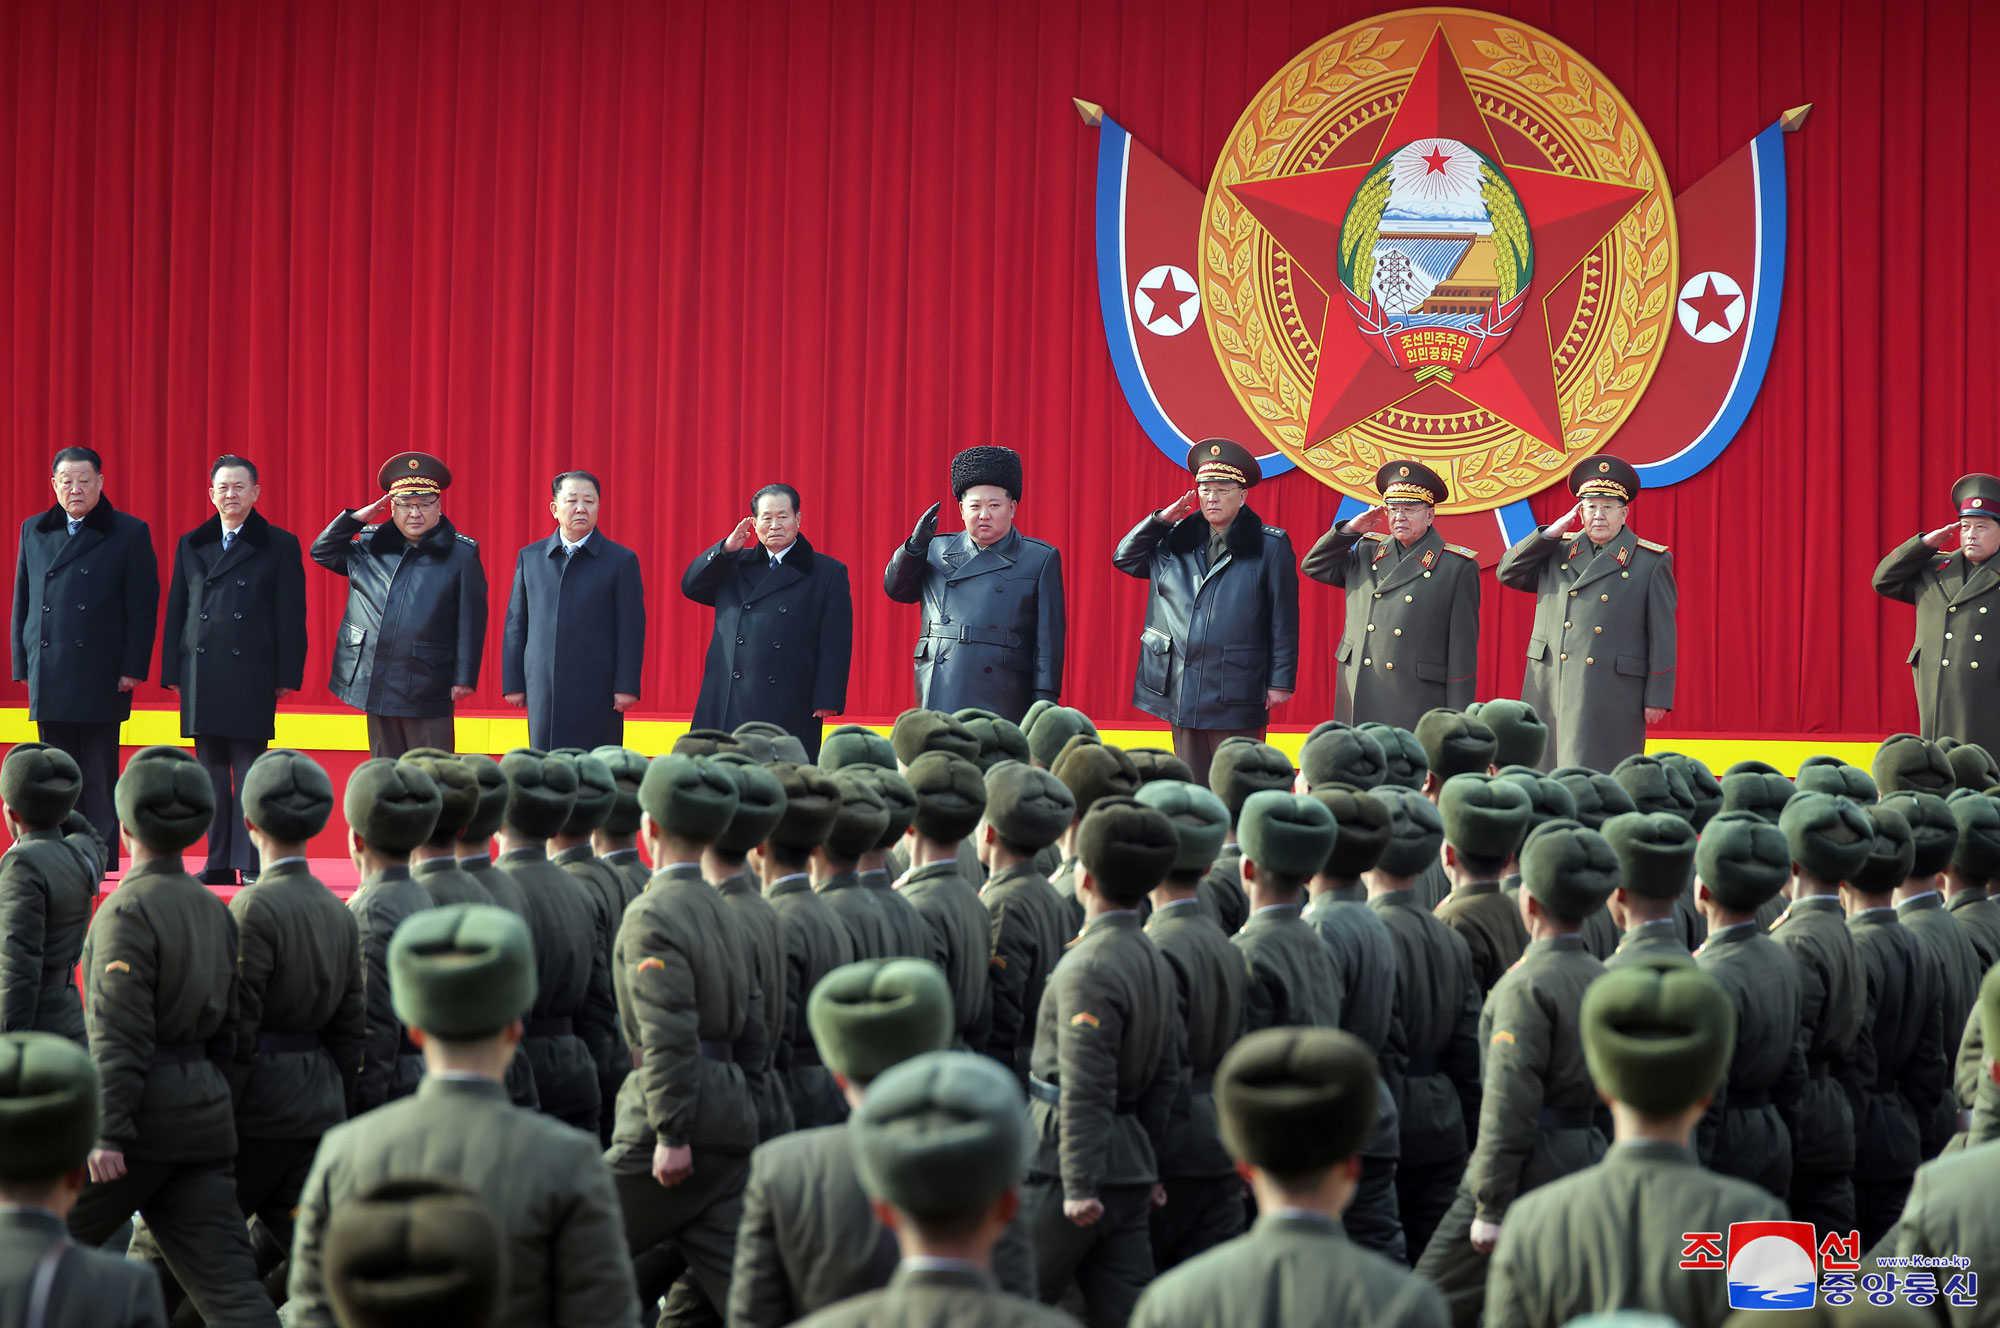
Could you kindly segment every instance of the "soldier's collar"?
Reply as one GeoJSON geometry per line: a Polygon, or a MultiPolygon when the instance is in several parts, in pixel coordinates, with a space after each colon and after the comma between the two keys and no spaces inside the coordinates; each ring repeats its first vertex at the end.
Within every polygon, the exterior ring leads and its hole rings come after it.
{"type": "Polygon", "coordinates": [[[1532,941],[1527,950],[1532,952],[1538,949],[1556,951],[1582,951],[1586,948],[1582,937],[1579,933],[1571,932],[1532,941]]]}
{"type": "Polygon", "coordinates": [[[1910,897],[1894,905],[1899,913],[1905,910],[1920,911],[1942,907],[1942,899],[1937,890],[1933,889],[1910,897]]]}
{"type": "Polygon", "coordinates": [[[572,862],[593,860],[596,856],[587,842],[567,847],[549,855],[551,860],[560,865],[572,862]]]}
{"type": "Polygon", "coordinates": [[[1637,1160],[1696,1165],[1696,1160],[1690,1149],[1683,1145],[1660,1140],[1644,1139],[1631,1139],[1615,1141],[1606,1160],[1637,1160]]]}
{"type": "Polygon", "coordinates": [[[1125,908],[1099,913],[1087,920],[1082,930],[1085,933],[1101,928],[1136,928],[1138,924],[1138,913],[1136,908],[1125,908]]]}
{"type": "Polygon", "coordinates": [[[796,893],[813,891],[809,874],[801,872],[786,875],[770,883],[766,888],[765,892],[768,897],[774,897],[796,893]]]}
{"type": "Polygon", "coordinates": [[[624,862],[630,860],[637,860],[639,856],[639,850],[635,847],[615,849],[599,855],[600,860],[607,862],[624,862]]]}
{"type": "Polygon", "coordinates": [[[1344,1238],[1341,1227],[1333,1218],[1316,1210],[1286,1206],[1260,1214],[1255,1226],[1265,1230],[1286,1230],[1302,1233],[1344,1238]]]}
{"type": "Polygon", "coordinates": [[[380,871],[364,876],[360,882],[360,889],[373,884],[411,879],[411,872],[407,864],[383,867],[380,871]]]}
{"type": "Polygon", "coordinates": [[[1490,881],[1468,882],[1454,886],[1451,895],[1467,898],[1500,893],[1500,883],[1496,880],[1490,881]]]}

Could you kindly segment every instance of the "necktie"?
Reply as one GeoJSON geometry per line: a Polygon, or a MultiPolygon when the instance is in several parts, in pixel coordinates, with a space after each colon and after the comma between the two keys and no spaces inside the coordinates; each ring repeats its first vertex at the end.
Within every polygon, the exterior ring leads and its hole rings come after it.
{"type": "Polygon", "coordinates": [[[575,553],[580,546],[574,543],[564,542],[563,548],[566,559],[573,557],[575,553]]]}
{"type": "Polygon", "coordinates": [[[1212,568],[1222,559],[1226,548],[1227,528],[1220,530],[1212,530],[1208,542],[1208,565],[1212,568]]]}
{"type": "Polygon", "coordinates": [[[781,564],[781,559],[775,554],[771,554],[769,558],[769,568],[773,570],[777,569],[781,564]]]}
{"type": "Polygon", "coordinates": [[[70,518],[67,523],[69,537],[74,537],[80,530],[83,523],[80,519],[70,518]]]}
{"type": "Polygon", "coordinates": [[[231,549],[237,536],[237,532],[233,530],[224,530],[222,537],[222,549],[226,553],[231,549]]]}

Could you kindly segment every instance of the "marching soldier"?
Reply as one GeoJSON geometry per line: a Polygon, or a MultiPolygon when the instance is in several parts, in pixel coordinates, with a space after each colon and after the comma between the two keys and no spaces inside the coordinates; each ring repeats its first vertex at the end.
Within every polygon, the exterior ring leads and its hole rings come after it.
{"type": "Polygon", "coordinates": [[[1663,723],[1674,701],[1677,590],[1667,546],[1638,538],[1626,525],[1628,505],[1641,489],[1637,472],[1621,459],[1599,455],[1576,465],[1568,485],[1579,501],[1571,511],[1516,543],[1501,559],[1496,574],[1501,585],[1538,596],[1523,697],[1548,723],[1552,739],[1542,767],[1575,765],[1608,772],[1627,756],[1643,751],[1646,726],[1663,723]]]}
{"type": "Polygon", "coordinates": [[[421,1054],[398,1021],[390,997],[388,954],[393,935],[409,917],[433,906],[429,894],[412,878],[408,856],[431,835],[443,801],[435,785],[421,769],[381,757],[363,762],[349,777],[343,796],[343,810],[349,829],[348,853],[361,877],[359,887],[348,903],[359,930],[367,1027],[361,1072],[354,1090],[354,1110],[362,1113],[414,1091],[423,1073],[421,1054]]]}
{"type": "Polygon", "coordinates": [[[1714,1175],[1697,1164],[1689,1142],[1694,1126],[1721,1085],[1736,1037],[1737,1012],[1720,983],[1694,968],[1635,965],[1593,983],[1581,1002],[1582,1044],[1591,1079],[1610,1103],[1618,1137],[1601,1162],[1523,1196],[1512,1208],[1494,1253],[1488,1279],[1485,1322],[1491,1328],[1553,1328],[1604,1312],[1650,1310],[1688,1328],[1715,1328],[1729,1313],[1730,1295],[1724,1271],[1685,1271],[1658,1254],[1663,1247],[1681,1248],[1685,1231],[1727,1231],[1731,1223],[1785,1220],[1785,1205],[1740,1180],[1714,1175]]]}
{"type": "Polygon", "coordinates": [[[1273,745],[1244,738],[1228,739],[1217,749],[1207,784],[1230,812],[1230,831],[1213,867],[1203,879],[1202,894],[1205,908],[1210,909],[1226,934],[1234,935],[1247,921],[1249,910],[1241,875],[1242,849],[1237,842],[1236,825],[1247,800],[1258,791],[1290,791],[1296,779],[1290,758],[1273,745]]]}
{"type": "Polygon", "coordinates": [[[1144,929],[1172,969],[1188,1043],[1189,1103],[1186,1116],[1173,1121],[1168,1145],[1158,1159],[1166,1201],[1152,1216],[1152,1239],[1156,1269],[1167,1269],[1242,1233],[1246,1219],[1242,1183],[1220,1141],[1215,1120],[1212,1076],[1243,1028],[1248,974],[1244,958],[1211,915],[1199,908],[1198,882],[1220,847],[1229,824],[1226,809],[1210,791],[1193,783],[1161,781],[1141,787],[1135,798],[1168,816],[1178,833],[1178,848],[1170,871],[1151,895],[1153,910],[1144,929]]]}
{"type": "MultiPolygon", "coordinates": [[[[1475,718],[1454,710],[1439,709],[1428,712],[1419,722],[1414,735],[1424,753],[1426,770],[1419,789],[1435,806],[1445,782],[1461,774],[1486,774],[1495,768],[1497,741],[1491,730],[1475,718]]],[[[1435,910],[1451,891],[1454,883],[1441,857],[1427,864],[1416,888],[1416,898],[1427,909],[1435,910]]]]}
{"type": "Polygon", "coordinates": [[[1915,642],[1908,658],[1917,697],[1922,737],[1933,740],[1947,735],[1991,750],[2000,750],[2000,707],[1995,706],[1991,678],[1982,679],[1981,664],[1990,674],[2000,663],[1984,654],[1983,639],[1990,609],[2000,610],[2000,564],[1991,560],[2000,547],[2000,476],[1973,472],[1953,484],[1952,500],[1959,513],[1958,521],[1906,541],[1888,554],[1874,572],[1873,585],[1879,595],[1917,606],[1915,642]],[[1946,551],[1955,534],[1957,548],[1946,551]]]}
{"type": "Polygon", "coordinates": [[[1618,860],[1602,836],[1574,821],[1551,821],[1533,832],[1522,849],[1523,887],[1521,905],[1531,938],[1529,949],[1491,992],[1479,1019],[1483,1083],[1477,1139],[1459,1192],[1415,1267],[1444,1290],[1457,1328],[1466,1328],[1478,1319],[1490,1255],[1512,1204],[1520,1195],[1599,1161],[1606,1145],[1596,1123],[1595,1090],[1585,1063],[1577,1024],[1584,990],[1605,971],[1577,935],[1583,918],[1601,908],[1618,878],[1618,860]]]}
{"type": "Polygon", "coordinates": [[[884,591],[893,602],[923,604],[924,627],[915,653],[916,705],[945,713],[976,706],[1018,722],[1036,699],[1056,700],[1062,687],[1066,622],[1059,552],[1050,544],[1021,535],[1013,523],[1023,487],[1019,453],[1004,447],[981,446],[960,451],[951,462],[951,488],[966,527],[961,534],[937,535],[938,504],[931,505],[885,568],[884,591]]]}
{"type": "MultiPolygon", "coordinates": [[[[908,779],[911,765],[923,754],[934,751],[948,753],[971,761],[982,770],[980,740],[969,725],[956,716],[913,707],[898,716],[889,734],[898,772],[908,779]]],[[[984,872],[975,845],[965,838],[954,845],[959,876],[975,888],[984,880],[984,872]]],[[[892,877],[901,878],[911,867],[910,846],[907,842],[892,849],[886,864],[892,877]]]]}
{"type": "Polygon", "coordinates": [[[1792,1129],[1793,1169],[1788,1206],[1797,1219],[1842,1232],[1855,1230],[1855,1109],[1844,1086],[1854,1078],[1866,985],[1858,952],[1841,912],[1841,886],[1865,866],[1874,843],[1873,825],[1859,805],[1829,794],[1802,793],[1789,802],[1780,820],[1795,865],[1791,903],[1771,926],[1770,936],[1792,956],[1800,974],[1800,1021],[1807,1038],[1805,1050],[1807,1079],[1800,1096],[1798,1128],[1792,1129]]]}
{"type": "Polygon", "coordinates": [[[1094,803],[1103,797],[1124,797],[1134,795],[1140,786],[1136,767],[1123,749],[1103,744],[1092,734],[1073,737],[1051,764],[1050,771],[1070,792],[1075,806],[1074,820],[1059,841],[1061,863],[1050,883],[1064,902],[1068,916],[1068,938],[1073,939],[1085,923],[1085,907],[1075,887],[1081,867],[1077,846],[1081,825],[1094,803]]]}
{"type": "Polygon", "coordinates": [[[910,784],[894,769],[861,764],[852,768],[852,776],[865,782],[882,800],[889,815],[882,836],[874,849],[857,860],[856,876],[887,922],[895,943],[891,953],[902,956],[929,958],[931,941],[929,931],[913,904],[896,890],[885,865],[892,848],[903,842],[916,814],[917,796],[910,784]]]}
{"type": "Polygon", "coordinates": [[[1072,932],[1065,903],[1035,865],[1036,856],[1059,838],[1070,826],[1076,802],[1066,787],[1050,773],[1017,761],[998,765],[986,772],[987,807],[978,833],[980,851],[990,873],[979,895],[988,914],[990,951],[988,978],[992,1015],[986,1053],[1015,1070],[1024,1083],[1030,1067],[1035,1022],[1045,986],[1072,932]]]}
{"type": "Polygon", "coordinates": [[[831,771],[841,801],[826,841],[813,851],[812,883],[820,898],[846,928],[858,961],[888,959],[898,953],[896,932],[877,895],[863,887],[858,872],[859,861],[882,840],[889,818],[888,806],[875,785],[851,770],[831,771]]]}
{"type": "Polygon", "coordinates": [[[1375,721],[1413,730],[1421,716],[1435,708],[1462,710],[1474,700],[1477,674],[1480,586],[1476,551],[1444,542],[1433,526],[1436,505],[1450,497],[1444,479],[1416,461],[1400,460],[1382,466],[1374,479],[1382,504],[1328,530],[1305,556],[1301,571],[1311,579],[1345,589],[1347,601],[1343,638],[1335,654],[1340,664],[1334,717],[1352,724],[1375,721]]]}
{"type": "Polygon", "coordinates": [[[780,1049],[790,1041],[794,1002],[803,998],[792,989],[786,929],[774,903],[765,896],[761,875],[748,866],[748,855],[765,841],[789,808],[784,785],[775,771],[732,753],[711,759],[737,783],[738,800],[728,824],[703,855],[703,871],[734,916],[746,943],[752,978],[761,991],[767,1053],[752,1079],[760,1143],[790,1132],[799,1123],[779,1065],[780,1049]]]}
{"type": "Polygon", "coordinates": [[[1613,953],[1603,961],[1608,969],[1640,964],[1655,966],[1690,966],[1695,962],[1676,917],[1676,905],[1692,884],[1697,838],[1688,822],[1670,813],[1629,812],[1608,819],[1601,831],[1620,861],[1620,882],[1606,906],[1622,933],[1613,953]]]}
{"type": "Polygon", "coordinates": [[[644,755],[630,748],[615,746],[599,746],[592,753],[607,763],[617,790],[611,813],[592,835],[593,850],[598,861],[611,868],[619,876],[624,904],[628,905],[645,888],[650,872],[640,857],[636,842],[641,814],[637,797],[648,763],[644,755]]]}
{"type": "Polygon", "coordinates": [[[1696,849],[1697,902],[1709,924],[1709,935],[1694,955],[1697,965],[1723,985],[1737,1008],[1737,1036],[1726,1077],[1701,1125],[1699,1150],[1704,1164],[1717,1172],[1751,1181],[1781,1200],[1790,1192],[1792,1143],[1787,1121],[1796,1121],[1806,1072],[1803,1047],[1810,1032],[1800,1024],[1800,980],[1795,963],[1755,922],[1756,910],[1791,879],[1791,851],[1782,831],[1744,812],[1724,812],[1709,823],[1696,849]]]}
{"type": "Polygon", "coordinates": [[[1499,881],[1507,861],[1515,857],[1528,832],[1530,806],[1527,793],[1513,782],[1470,772],[1452,777],[1439,791],[1438,808],[1444,834],[1445,867],[1452,879],[1451,893],[1434,908],[1435,917],[1466,941],[1481,999],[1525,950],[1529,941],[1516,901],[1501,891],[1499,881]]]}
{"type": "Polygon", "coordinates": [[[1238,825],[1243,849],[1243,873],[1251,907],[1251,917],[1231,939],[1250,970],[1243,1023],[1249,1032],[1276,1026],[1339,1027],[1338,980],[1330,957],[1314,931],[1300,919],[1306,883],[1316,874],[1333,847],[1337,829],[1329,809],[1308,795],[1269,790],[1252,795],[1244,807],[1238,825]]]}
{"type": "Polygon", "coordinates": [[[417,748],[397,759],[422,771],[439,790],[440,810],[430,838],[411,852],[411,877],[422,887],[434,906],[495,902],[486,886],[460,867],[454,853],[464,831],[478,811],[481,788],[470,767],[454,755],[434,748],[417,748]]]}
{"type": "Polygon", "coordinates": [[[1261,1213],[1253,1230],[1163,1275],[1148,1289],[1133,1318],[1134,1328],[1219,1328],[1296,1322],[1305,1314],[1322,1323],[1380,1325],[1384,1328],[1442,1328],[1449,1318],[1436,1288],[1380,1255],[1351,1245],[1342,1232],[1343,1212],[1356,1192],[1361,1148],[1374,1129],[1377,1075],[1373,1057],[1355,1038],[1335,1030],[1279,1028],[1247,1036],[1225,1059],[1217,1076],[1216,1095],[1224,1142],[1246,1170],[1261,1213]]]}
{"type": "Polygon", "coordinates": [[[69,1241],[64,1227],[88,1178],[87,1161],[97,1140],[102,1111],[100,1076],[88,1054],[72,1040],[40,1031],[0,1033],[0,1316],[10,1323],[35,1324],[38,1311],[42,1328],[167,1328],[159,1280],[139,1263],[69,1241]]]}
{"type": "Polygon", "coordinates": [[[1134,706],[1169,723],[1176,752],[1203,783],[1217,744],[1232,735],[1263,739],[1271,708],[1289,700],[1296,686],[1298,655],[1298,594],[1292,547],[1284,530],[1266,525],[1245,503],[1247,491],[1261,480],[1261,466],[1249,450],[1224,438],[1195,443],[1186,458],[1196,486],[1169,506],[1149,514],[1120,541],[1112,562],[1119,571],[1149,582],[1148,604],[1133,695],[1134,706]]]}
{"type": "Polygon", "coordinates": [[[577,797],[569,819],[548,842],[549,860],[575,878],[595,924],[594,944],[604,963],[593,965],[586,999],[575,1019],[576,1029],[588,1048],[597,1069],[600,1108],[597,1126],[601,1142],[609,1146],[612,1112],[601,1105],[613,1101],[629,1067],[629,1050],[621,1039],[609,959],[627,899],[619,873],[596,858],[591,847],[592,836],[610,815],[618,793],[608,764],[593,754],[578,748],[565,748],[554,754],[569,758],[577,773],[577,797]]]}
{"type": "Polygon", "coordinates": [[[1958,922],[1975,949],[1982,974],[2000,960],[2000,904],[1988,896],[1989,881],[2000,874],[2000,802],[1985,794],[1963,789],[1954,792],[1946,802],[1959,827],[1958,845],[1945,874],[1949,895],[1946,906],[1954,920],[1958,922]]]}
{"type": "MultiPolygon", "coordinates": [[[[1588,828],[1600,831],[1615,816],[1636,812],[1636,804],[1612,775],[1565,766],[1553,772],[1572,793],[1576,804],[1575,819],[1588,828]]],[[[1586,948],[1602,961],[1616,950],[1618,930],[1607,909],[1594,910],[1585,918],[1580,932],[1586,948]]]]}
{"type": "MultiPolygon", "coordinates": [[[[1941,982],[1944,1045],[1948,1056],[1975,1008],[1984,968],[1968,935],[1946,908],[1937,886],[1958,845],[1958,821],[1939,795],[1906,789],[1886,796],[1881,805],[1901,811],[1911,828],[1913,855],[1907,879],[1893,892],[1899,923],[1922,941],[1941,982]]],[[[1957,1127],[1957,1104],[1950,1086],[1927,1115],[1920,1110],[1920,1129],[1926,1156],[1936,1153],[1957,1127]]]]}
{"type": "Polygon", "coordinates": [[[290,1276],[286,1324],[299,1328],[333,1328],[336,1322],[331,1283],[338,1262],[329,1223],[392,1176],[440,1176],[454,1178],[476,1194],[505,1241],[504,1279],[498,1283],[498,1324],[509,1325],[555,1322],[638,1328],[639,1312],[616,1196],[594,1138],[542,1114],[509,1104],[502,1082],[537,992],[534,950],[523,921],[494,906],[456,905],[422,912],[400,928],[391,946],[390,965],[395,1009],[420,1043],[428,1072],[415,1094],[330,1130],[317,1152],[301,1198],[290,1276]]]}
{"type": "Polygon", "coordinates": [[[986,786],[978,768],[965,758],[937,750],[920,756],[909,768],[908,781],[919,799],[910,834],[911,868],[895,889],[915,907],[932,937],[929,955],[945,972],[952,985],[960,1047],[983,1052],[992,1018],[988,976],[991,953],[988,917],[974,887],[961,876],[956,862],[956,848],[973,830],[986,810],[986,786]]]}
{"type": "Polygon", "coordinates": [[[12,844],[0,858],[0,1032],[44,1031],[84,1042],[86,1026],[74,976],[102,875],[104,847],[87,820],[74,811],[83,784],[80,769],[68,752],[37,742],[16,743],[0,766],[0,800],[12,844]]]}
{"type": "MultiPolygon", "coordinates": [[[[832,778],[814,767],[781,762],[773,767],[785,795],[785,811],[754,855],[766,897],[780,920],[788,967],[784,982],[784,1033],[774,1059],[783,1077],[798,1129],[834,1124],[846,1117],[846,1103],[812,1040],[806,1016],[809,994],[829,972],[855,960],[855,949],[848,928],[813,889],[809,872],[812,855],[830,834],[841,808],[841,794],[832,778]]],[[[984,980],[984,955],[980,956],[980,980],[984,980]]]]}

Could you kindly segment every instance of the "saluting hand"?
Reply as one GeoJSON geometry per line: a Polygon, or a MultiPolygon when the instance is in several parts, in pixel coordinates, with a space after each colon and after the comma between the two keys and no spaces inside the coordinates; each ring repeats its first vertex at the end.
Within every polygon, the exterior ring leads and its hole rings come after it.
{"type": "Polygon", "coordinates": [[[1160,509],[1159,514],[1164,521],[1170,524],[1175,524],[1193,514],[1199,507],[1199,499],[1196,491],[1189,490],[1170,505],[1160,509]]]}
{"type": "Polygon", "coordinates": [[[1543,531],[1548,537],[1557,538],[1581,527],[1582,521],[1582,504],[1580,500],[1569,511],[1546,526],[1543,531]]]}
{"type": "Polygon", "coordinates": [[[936,534],[941,503],[933,503],[919,519],[906,546],[913,554],[921,554],[929,542],[936,534]]]}
{"type": "Polygon", "coordinates": [[[1922,537],[1922,544],[1934,550],[1942,548],[1949,539],[1957,534],[1959,530],[1959,524],[1955,522],[1930,532],[1922,537]]]}
{"type": "Polygon", "coordinates": [[[366,507],[353,510],[350,514],[354,519],[365,524],[376,522],[385,518],[389,510],[391,502],[391,495],[386,493],[366,507]]]}
{"type": "Polygon", "coordinates": [[[1388,529],[1388,514],[1385,506],[1377,504],[1347,522],[1347,533],[1357,535],[1384,532],[1388,529]]]}
{"type": "Polygon", "coordinates": [[[755,539],[755,522],[753,517],[745,517],[740,521],[727,538],[724,545],[726,552],[738,552],[748,547],[755,539]]]}

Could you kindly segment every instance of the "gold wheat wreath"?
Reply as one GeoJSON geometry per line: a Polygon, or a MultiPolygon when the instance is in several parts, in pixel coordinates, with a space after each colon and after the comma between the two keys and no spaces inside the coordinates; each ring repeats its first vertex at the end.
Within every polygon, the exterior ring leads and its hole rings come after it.
{"type": "MultiPolygon", "coordinates": [[[[1203,212],[1199,279],[1210,340],[1237,396],[1268,439],[1313,476],[1353,496],[1373,499],[1373,475],[1389,459],[1416,456],[1445,476],[1453,494],[1445,512],[1488,511],[1529,495],[1562,477],[1577,460],[1602,448],[1637,404],[1664,350],[1677,274],[1675,222],[1664,167],[1636,115],[1595,67],[1547,35],[1522,24],[1498,25],[1489,14],[1442,8],[1398,12],[1340,30],[1300,54],[1266,85],[1241,116],[1211,178],[1203,212]],[[1302,322],[1293,287],[1309,282],[1229,191],[1233,184],[1321,169],[1351,137],[1380,135],[1433,33],[1442,27],[1481,111],[1531,142],[1545,160],[1531,163],[1526,152],[1508,153],[1523,164],[1645,189],[1646,195],[1583,263],[1581,276],[1536,269],[1529,299],[1543,299],[1567,280],[1581,280],[1575,317],[1549,329],[1564,431],[1562,448],[1552,447],[1468,403],[1456,413],[1424,413],[1393,407],[1309,447],[1306,435],[1320,328],[1302,322]]],[[[1503,289],[1519,274],[1503,265],[1503,289]]]]}

